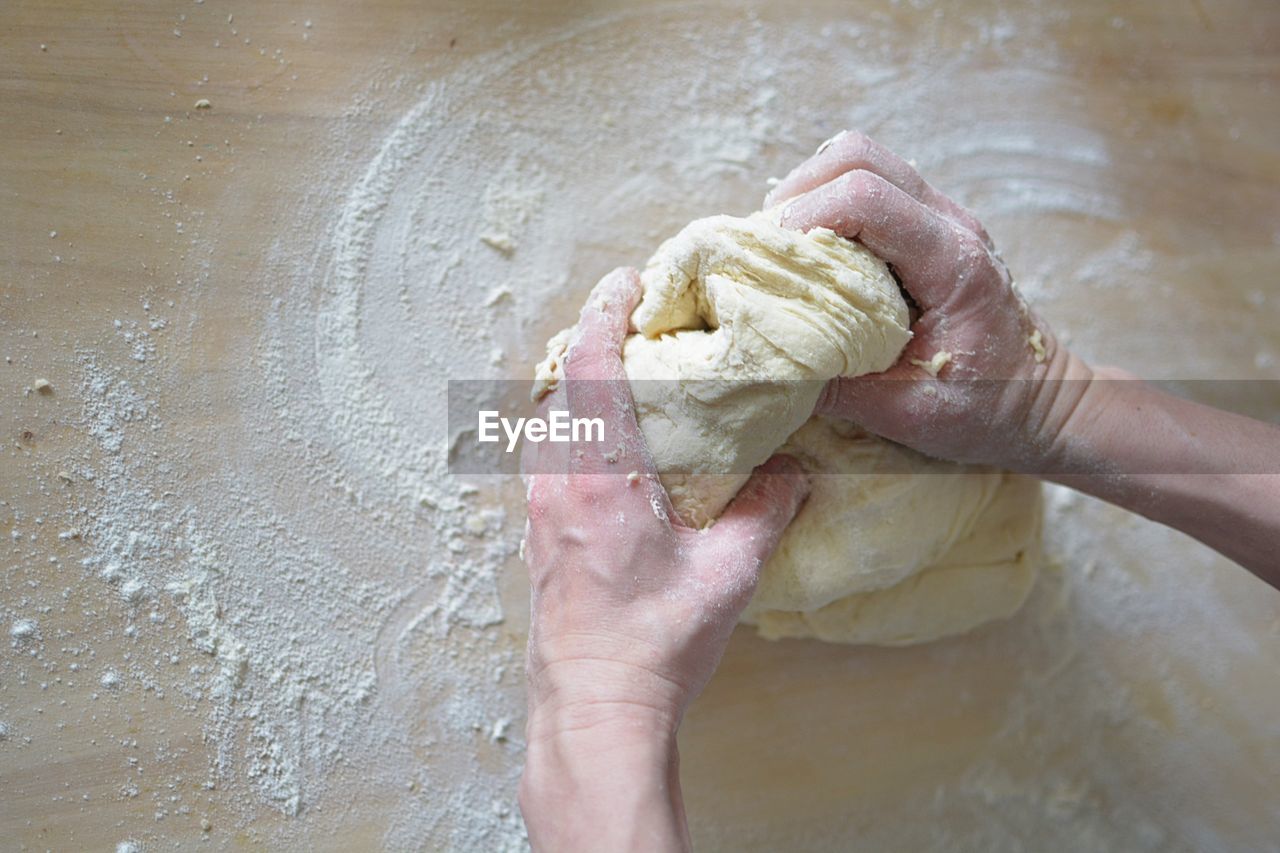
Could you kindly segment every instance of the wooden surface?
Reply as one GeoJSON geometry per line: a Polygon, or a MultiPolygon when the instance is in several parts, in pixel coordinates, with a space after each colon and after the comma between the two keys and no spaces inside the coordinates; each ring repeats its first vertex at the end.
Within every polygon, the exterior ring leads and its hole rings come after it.
{"type": "MultiPolygon", "coordinates": [[[[64,460],[86,449],[75,356],[112,338],[109,317],[140,317],[140,300],[173,301],[177,332],[157,340],[168,378],[150,390],[165,412],[169,439],[236,421],[235,411],[180,406],[182,387],[234,385],[260,329],[243,289],[271,286],[269,247],[292,233],[290,213],[314,176],[313,147],[359,102],[372,141],[408,106],[407,95],[358,100],[391,76],[425,82],[523,37],[626,8],[621,4],[485,4],[462,12],[400,2],[175,3],[17,2],[0,6],[0,356],[0,513],[1,617],[38,609],[55,672],[26,657],[17,642],[0,651],[0,834],[3,849],[104,849],[133,834],[157,846],[203,839],[215,846],[378,844],[394,792],[371,789],[365,809],[329,835],[271,834],[314,815],[288,818],[264,807],[247,816],[219,792],[202,789],[211,746],[202,740],[203,717],[141,690],[94,701],[98,685],[68,669],[88,636],[95,670],[126,654],[115,640],[124,610],[76,572],[83,542],[56,540],[56,528],[77,500],[58,476],[64,460]],[[120,794],[131,757],[165,755],[162,776],[138,776],[139,796],[120,794]],[[7,544],[18,518],[49,518],[39,550],[7,544]],[[53,394],[26,393],[37,377],[51,382],[53,394]]],[[[850,849],[857,838],[883,838],[875,813],[899,814],[925,777],[973,787],[995,813],[1028,811],[1017,797],[1052,768],[1021,765],[1007,724],[1018,701],[1063,690],[1057,712],[1015,728],[1037,763],[1054,728],[1079,730],[1108,762],[1108,779],[1069,779],[1089,805],[1122,822],[1127,812],[1114,802],[1092,803],[1123,784],[1168,849],[1191,848],[1206,837],[1255,850],[1280,838],[1277,595],[1178,536],[1161,534],[1107,509],[1086,503],[1072,510],[1081,534],[1058,543],[1066,558],[1023,617],[975,637],[918,650],[855,650],[800,643],[768,644],[742,631],[684,733],[684,775],[696,836],[706,849],[850,849]],[[1154,587],[1191,570],[1209,572],[1247,647],[1226,649],[1212,674],[1179,656],[1186,637],[1163,629],[1073,637],[1072,656],[1057,657],[1066,630],[1088,635],[1091,622],[1071,617],[1097,561],[1154,587]],[[1132,727],[1089,700],[1071,705],[1071,687],[1104,669],[1142,718],[1132,727]],[[973,778],[973,767],[997,753],[1004,775],[973,778]],[[1055,687],[1031,682],[1057,666],[1072,674],[1055,687]],[[1242,706],[1264,709],[1269,725],[1233,715],[1242,706]],[[1171,694],[1201,711],[1170,709],[1171,694]]],[[[1038,308],[1093,356],[1162,377],[1274,378],[1280,337],[1280,9],[1273,3],[1187,3],[953,7],[946,14],[1006,22],[1048,18],[1054,94],[1042,107],[1068,128],[1087,123],[1112,156],[1101,167],[1113,217],[1000,212],[1011,183],[948,185],[960,166],[934,162],[932,177],[987,217],[1015,272],[1035,265],[1036,245],[1055,240],[1124,247],[1115,219],[1141,240],[1142,265],[1118,263],[1110,281],[1081,288],[1029,284],[1038,308]]],[[[1070,185],[1074,167],[1013,151],[990,172],[1032,182],[1048,173],[1070,185]]],[[[970,839],[980,815],[966,812],[931,830],[902,823],[904,847],[947,846],[947,832],[970,839]]],[[[1074,837],[1075,813],[1058,820],[1044,804],[1044,836],[1017,825],[984,848],[1036,847],[1035,837],[1074,837]]],[[[941,10],[902,3],[888,23],[905,37],[941,10]]],[[[520,577],[505,584],[513,643],[522,629],[520,577]]],[[[857,11],[842,3],[804,13],[858,19],[857,11]]],[[[781,171],[795,155],[788,148],[755,175],[781,171]]],[[[903,146],[891,114],[876,131],[903,146]]],[[[998,106],[973,92],[977,120],[998,106]]],[[[573,305],[590,282],[580,282],[564,298],[573,305]]],[[[1066,261],[1043,276],[1078,273],[1066,261]]],[[[697,26],[714,26],[714,13],[699,13],[697,26]]]]}

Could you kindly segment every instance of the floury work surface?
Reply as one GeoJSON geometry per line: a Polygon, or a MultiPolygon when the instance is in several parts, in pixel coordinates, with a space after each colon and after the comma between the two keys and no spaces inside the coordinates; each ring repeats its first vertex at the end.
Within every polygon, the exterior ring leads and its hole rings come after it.
{"type": "MultiPolygon", "coordinates": [[[[0,828],[12,843],[40,849],[168,845],[518,849],[525,843],[513,792],[522,758],[522,644],[528,603],[516,550],[524,519],[516,481],[452,476],[446,468],[446,379],[523,379],[602,272],[640,262],[691,218],[756,210],[767,185],[841,127],[859,127],[915,160],[926,177],[982,216],[1032,304],[1086,357],[1165,379],[1273,379],[1278,364],[1280,14],[1271,3],[1107,4],[813,4],[800,11],[750,4],[541,4],[432,12],[428,4],[237,4],[208,0],[147,8],[15,3],[0,12],[3,276],[0,280],[0,637],[0,828]]],[[[1048,493],[1047,568],[1026,609],[1011,621],[953,641],[901,650],[763,641],[744,628],[682,731],[683,773],[695,842],[705,849],[1262,849],[1280,835],[1280,744],[1275,736],[1280,610],[1278,596],[1186,538],[1057,489],[1048,493]]]]}

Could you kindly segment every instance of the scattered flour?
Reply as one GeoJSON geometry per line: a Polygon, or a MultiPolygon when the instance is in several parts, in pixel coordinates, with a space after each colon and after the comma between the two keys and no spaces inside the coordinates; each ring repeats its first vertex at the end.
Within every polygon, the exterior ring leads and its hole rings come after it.
{"type": "MultiPolygon", "coordinates": [[[[843,126],[863,127],[916,159],[934,181],[1022,239],[1014,223],[1095,219],[1111,227],[1125,215],[1111,188],[1109,144],[1084,115],[1038,117],[1039,94],[1063,82],[1042,33],[1019,30],[1007,19],[938,22],[906,42],[885,37],[888,20],[819,23],[667,6],[595,17],[468,61],[448,76],[379,71],[340,122],[330,149],[315,151],[306,198],[294,198],[252,285],[217,278],[215,232],[194,238],[200,217],[184,216],[173,230],[191,243],[171,317],[116,321],[77,355],[83,426],[93,450],[63,465],[78,491],[65,526],[79,530],[85,580],[123,611],[128,664],[84,666],[104,689],[139,688],[203,719],[210,760],[201,789],[236,811],[236,830],[269,847],[312,845],[380,803],[382,847],[517,850],[527,845],[513,794],[522,756],[522,598],[504,610],[508,577],[518,586],[519,484],[454,479],[447,470],[446,378],[524,377],[542,341],[567,321],[594,279],[615,264],[642,262],[657,242],[697,215],[753,210],[766,189],[761,176],[789,166],[843,126]],[[238,380],[230,387],[203,378],[204,318],[230,304],[262,324],[243,330],[228,352],[238,380]],[[275,829],[256,828],[264,806],[291,818],[275,829]],[[213,429],[191,414],[233,411],[213,429]],[[625,113],[605,93],[628,91],[625,113]],[[833,64],[814,79],[813,56],[833,64]]],[[[1110,750],[1116,732],[1137,729],[1154,754],[1163,746],[1134,689],[1098,659],[1110,650],[1091,637],[1136,643],[1192,619],[1179,647],[1210,680],[1215,653],[1259,654],[1251,639],[1220,628],[1207,558],[1188,561],[1191,580],[1159,598],[1110,558],[1131,534],[1148,553],[1181,554],[1163,533],[1140,527],[1095,535],[1118,516],[1056,489],[1049,520],[1051,546],[1065,563],[1091,566],[1046,585],[1030,641],[1016,652],[1022,679],[1000,725],[1000,742],[956,784],[918,792],[888,818],[857,816],[889,846],[914,830],[923,846],[1007,850],[1030,838],[1098,849],[1167,849],[1172,838],[1225,846],[1194,817],[1158,816],[1156,795],[1138,796],[1110,750]],[[962,839],[929,837],[927,826],[957,812],[986,821],[962,839]],[[1028,761],[1054,771],[1022,776],[1009,768],[1028,761]]],[[[1076,269],[1087,283],[1151,265],[1140,237],[1130,234],[1092,254],[1063,250],[1019,259],[1033,301],[1070,293],[1076,269]]],[[[42,639],[36,620],[4,606],[12,643],[23,653],[42,639]]],[[[1201,720],[1195,704],[1158,678],[1154,688],[1189,731],[1201,720]]],[[[9,544],[15,554],[35,549],[37,523],[16,520],[9,544]]],[[[1194,803],[1192,785],[1167,775],[1165,795],[1194,803]]],[[[141,851],[150,831],[133,826],[116,851],[141,851]]],[[[121,776],[120,799],[139,797],[139,775],[121,776]]],[[[982,644],[937,648],[937,666],[982,644]]],[[[158,801],[156,840],[164,838],[161,817],[187,807],[158,801]]],[[[1183,765],[1209,748],[1203,741],[1181,747],[1183,765]]]]}
{"type": "Polygon", "coordinates": [[[10,629],[10,636],[16,640],[22,640],[35,637],[37,634],[37,621],[30,619],[17,619],[12,622],[10,629]]]}

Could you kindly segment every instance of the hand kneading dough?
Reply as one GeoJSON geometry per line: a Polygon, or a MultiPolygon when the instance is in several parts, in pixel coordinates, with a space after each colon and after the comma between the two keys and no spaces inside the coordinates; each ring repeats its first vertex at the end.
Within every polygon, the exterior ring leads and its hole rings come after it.
{"type": "MultiPolygon", "coordinates": [[[[780,450],[799,458],[814,478],[812,493],[763,571],[759,588],[743,617],[767,637],[814,637],[835,642],[899,645],[931,641],[1010,615],[1022,605],[1035,579],[1041,514],[1038,482],[992,469],[936,461],[839,421],[810,415],[826,379],[878,372],[891,367],[910,337],[906,302],[884,263],[860,246],[822,228],[803,234],[778,227],[767,212],[744,218],[720,216],[696,220],[660,247],[641,275],[643,294],[623,349],[624,366],[632,385],[638,420],[680,519],[699,528],[711,524],[756,467],[780,450]]],[[[547,359],[538,366],[535,396],[555,384],[572,329],[551,339],[547,359]]]]}

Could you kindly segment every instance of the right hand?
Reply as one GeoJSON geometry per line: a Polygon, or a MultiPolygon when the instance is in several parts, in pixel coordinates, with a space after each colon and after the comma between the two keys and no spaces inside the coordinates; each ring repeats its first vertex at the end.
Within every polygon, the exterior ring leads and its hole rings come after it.
{"type": "Polygon", "coordinates": [[[935,457],[1033,471],[1047,459],[1093,372],[1058,343],[1049,328],[1028,309],[980,222],[971,213],[926,183],[910,164],[862,134],[846,131],[833,138],[780,182],[765,200],[765,207],[783,204],[782,225],[804,231],[823,226],[862,244],[891,265],[920,314],[911,327],[914,336],[895,365],[884,373],[832,380],[818,403],[816,413],[846,418],[879,435],[935,457]],[[927,362],[943,350],[952,356],[936,378],[915,362],[927,362]]]}
{"type": "Polygon", "coordinates": [[[519,798],[535,850],[684,850],[690,847],[677,774],[676,729],[685,710],[709,680],[777,542],[808,493],[808,480],[797,461],[778,455],[759,468],[710,529],[687,528],[675,514],[638,424],[621,353],[630,315],[640,297],[640,281],[635,270],[618,270],[601,280],[583,308],[576,337],[563,357],[564,379],[539,404],[540,417],[554,409],[601,420],[610,441],[530,444],[522,462],[528,475],[528,515],[524,552],[531,584],[526,765],[519,798]]]}

